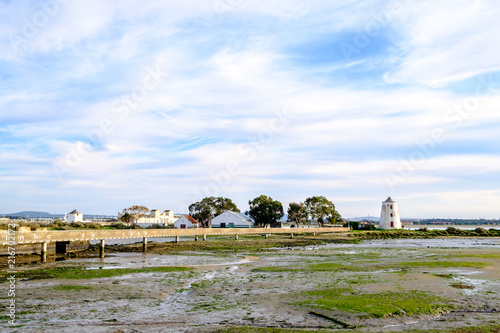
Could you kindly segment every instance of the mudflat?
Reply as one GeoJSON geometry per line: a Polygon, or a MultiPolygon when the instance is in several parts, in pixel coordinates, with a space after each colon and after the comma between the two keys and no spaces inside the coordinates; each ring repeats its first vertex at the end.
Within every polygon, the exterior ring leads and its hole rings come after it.
{"type": "Polygon", "coordinates": [[[21,266],[17,274],[17,326],[3,327],[5,332],[202,332],[319,332],[405,332],[415,330],[447,330],[463,328],[488,327],[495,332],[500,316],[500,238],[387,239],[353,242],[321,236],[298,236],[291,241],[280,235],[267,240],[250,236],[237,240],[218,238],[203,242],[182,242],[178,244],[151,243],[148,253],[134,252],[140,245],[110,247],[104,260],[90,250],[81,258],[21,266]]]}

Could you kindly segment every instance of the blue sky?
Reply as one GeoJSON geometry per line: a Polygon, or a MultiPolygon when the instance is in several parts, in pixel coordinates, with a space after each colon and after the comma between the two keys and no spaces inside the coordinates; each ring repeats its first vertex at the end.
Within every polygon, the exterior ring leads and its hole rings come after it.
{"type": "Polygon", "coordinates": [[[243,211],[248,208],[248,201],[263,193],[286,204],[321,194],[332,200],[343,217],[379,215],[381,202],[389,195],[399,202],[402,217],[477,218],[500,218],[500,136],[500,47],[497,42],[500,10],[494,1],[333,1],[212,0],[208,1],[115,1],[43,0],[39,1],[0,1],[0,213],[34,210],[62,213],[77,209],[85,213],[113,214],[134,204],[186,213],[188,205],[210,195],[231,197],[243,211]]]}

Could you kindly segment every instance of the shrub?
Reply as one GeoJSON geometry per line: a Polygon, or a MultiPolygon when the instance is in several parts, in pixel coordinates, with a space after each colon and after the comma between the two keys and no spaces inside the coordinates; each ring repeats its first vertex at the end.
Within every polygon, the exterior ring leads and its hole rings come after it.
{"type": "Polygon", "coordinates": [[[473,231],[476,231],[474,232],[480,235],[483,235],[488,234],[488,230],[487,232],[484,228],[479,227],[477,228],[473,231]]]}
{"type": "Polygon", "coordinates": [[[85,224],[81,222],[73,222],[69,224],[71,225],[70,226],[74,228],[85,228],[85,224]]]}
{"type": "Polygon", "coordinates": [[[119,222],[115,223],[114,223],[110,225],[111,228],[118,229],[127,229],[131,228],[123,223],[119,222]]]}

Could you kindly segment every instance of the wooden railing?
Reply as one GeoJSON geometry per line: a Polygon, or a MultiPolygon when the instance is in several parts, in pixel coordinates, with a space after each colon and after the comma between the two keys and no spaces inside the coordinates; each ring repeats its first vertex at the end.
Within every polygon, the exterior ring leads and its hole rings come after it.
{"type": "Polygon", "coordinates": [[[139,229],[117,230],[81,230],[59,231],[51,231],[11,232],[1,232],[1,245],[10,245],[13,241],[17,244],[50,243],[54,242],[75,241],[102,240],[109,239],[151,238],[160,237],[191,237],[203,235],[233,235],[256,234],[292,234],[315,233],[327,233],[344,232],[349,231],[349,228],[339,227],[325,227],[321,228],[206,228],[184,229],[139,229]]]}

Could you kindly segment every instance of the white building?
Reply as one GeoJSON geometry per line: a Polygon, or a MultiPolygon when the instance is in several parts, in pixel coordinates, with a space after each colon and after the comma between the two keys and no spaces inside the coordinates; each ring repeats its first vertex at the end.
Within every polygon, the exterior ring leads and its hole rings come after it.
{"type": "Polygon", "coordinates": [[[79,212],[76,209],[71,212],[67,214],[67,220],[66,218],[67,223],[78,222],[83,222],[83,214],[79,212]]]}
{"type": "Polygon", "coordinates": [[[240,213],[232,211],[227,211],[217,216],[212,220],[211,224],[213,228],[249,228],[254,227],[254,221],[250,218],[240,213]]]}
{"type": "Polygon", "coordinates": [[[198,228],[199,226],[199,222],[189,215],[182,215],[178,220],[174,222],[174,227],[177,228],[181,229],[194,228],[198,228]]]}
{"type": "Polygon", "coordinates": [[[147,227],[152,225],[163,226],[173,226],[176,219],[174,216],[173,211],[169,210],[165,210],[162,214],[159,210],[153,209],[155,210],[151,210],[150,215],[146,216],[140,218],[135,221],[139,226],[143,227],[147,227]]]}
{"type": "Polygon", "coordinates": [[[386,229],[401,229],[402,225],[400,219],[399,210],[397,202],[388,197],[387,200],[382,203],[381,213],[379,225],[379,228],[386,229]]]}

